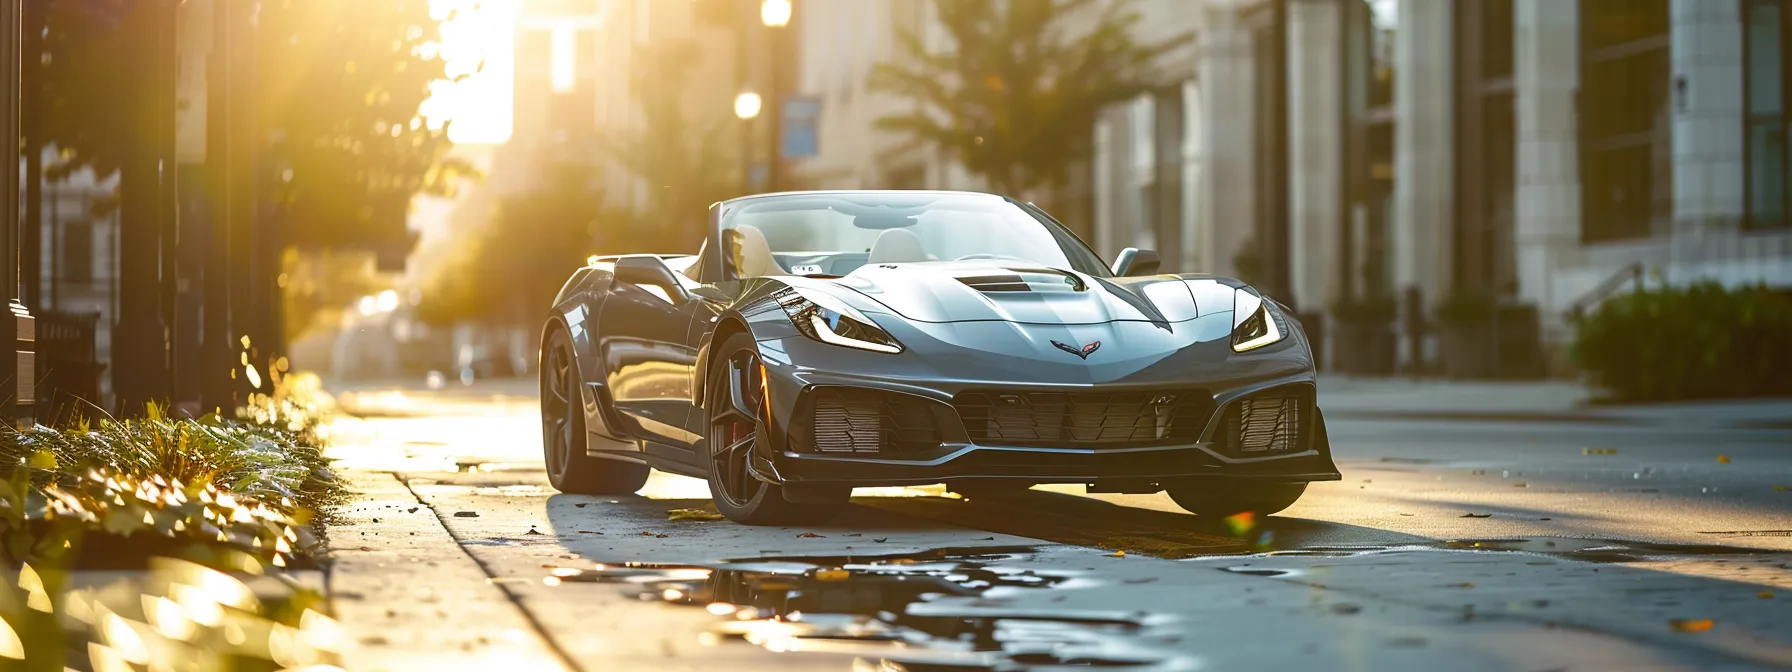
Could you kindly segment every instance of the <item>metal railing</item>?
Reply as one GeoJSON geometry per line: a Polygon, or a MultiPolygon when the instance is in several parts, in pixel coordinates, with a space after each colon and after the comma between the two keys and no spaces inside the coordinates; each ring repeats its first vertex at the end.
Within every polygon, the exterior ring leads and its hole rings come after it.
{"type": "Polygon", "coordinates": [[[1644,279],[1647,269],[1643,262],[1635,262],[1620,269],[1573,303],[1566,314],[1570,322],[1578,322],[1583,316],[1619,291],[1627,281],[1633,285],[1633,291],[1640,292],[1644,290],[1644,279]]]}
{"type": "Polygon", "coordinates": [[[71,420],[76,416],[91,416],[102,406],[100,377],[105,367],[97,358],[97,328],[101,315],[97,313],[70,313],[47,311],[37,315],[37,353],[40,376],[36,397],[39,421],[45,424],[54,424],[71,420]]]}

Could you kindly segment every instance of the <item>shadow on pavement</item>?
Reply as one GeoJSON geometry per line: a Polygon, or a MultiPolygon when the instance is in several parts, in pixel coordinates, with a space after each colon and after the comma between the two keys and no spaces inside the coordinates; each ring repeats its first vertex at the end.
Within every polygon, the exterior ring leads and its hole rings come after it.
{"type": "Polygon", "coordinates": [[[853,501],[863,506],[979,529],[1066,544],[1122,550],[1131,553],[1176,559],[1205,555],[1248,553],[1299,547],[1317,543],[1332,545],[1407,543],[1431,541],[1427,538],[1379,529],[1304,519],[1271,516],[1249,520],[1209,521],[1190,514],[1139,508],[1071,494],[1031,490],[1006,496],[954,499],[942,497],[860,497],[853,501]]]}

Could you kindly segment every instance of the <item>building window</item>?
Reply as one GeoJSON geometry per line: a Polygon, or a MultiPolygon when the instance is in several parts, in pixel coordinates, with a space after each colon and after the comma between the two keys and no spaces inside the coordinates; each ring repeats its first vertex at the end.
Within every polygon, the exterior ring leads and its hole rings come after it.
{"type": "Polygon", "coordinates": [[[1580,99],[1582,127],[1582,242],[1599,242],[1649,237],[1659,227],[1665,227],[1672,210],[1672,176],[1668,0],[1583,0],[1581,7],[1580,99]]]}
{"type": "Polygon", "coordinates": [[[1747,0],[1744,5],[1746,126],[1745,133],[1747,226],[1751,228],[1781,227],[1788,225],[1789,204],[1787,122],[1784,96],[1787,74],[1785,40],[1788,21],[1792,19],[1787,0],[1747,0]]]}
{"type": "Polygon", "coordinates": [[[1373,108],[1393,105],[1396,32],[1398,24],[1398,0],[1367,0],[1371,25],[1370,50],[1369,54],[1371,67],[1368,105],[1373,108]]]}
{"type": "Polygon", "coordinates": [[[85,288],[93,279],[95,253],[94,244],[93,226],[85,221],[69,221],[63,223],[63,232],[61,270],[61,279],[67,286],[85,288]]]}

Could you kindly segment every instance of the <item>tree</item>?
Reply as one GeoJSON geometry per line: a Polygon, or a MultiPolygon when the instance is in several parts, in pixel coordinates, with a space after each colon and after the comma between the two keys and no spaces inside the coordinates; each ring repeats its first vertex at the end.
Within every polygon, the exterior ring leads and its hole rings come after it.
{"type": "Polygon", "coordinates": [[[261,89],[256,96],[269,133],[267,195],[278,210],[289,243],[320,246],[390,244],[402,233],[413,195],[452,196],[458,178],[475,175],[471,166],[451,155],[446,125],[431,129],[418,111],[430,94],[430,83],[447,78],[439,50],[440,23],[432,17],[426,0],[283,0],[261,3],[257,52],[261,89]]]}
{"type": "Polygon", "coordinates": [[[648,201],[640,205],[627,236],[612,238],[604,253],[695,251],[703,236],[709,205],[742,193],[741,123],[724,104],[711,107],[687,104],[693,92],[710,86],[689,74],[700,52],[696,43],[688,38],[641,47],[637,53],[637,67],[629,74],[643,113],[641,127],[628,134],[614,134],[601,138],[607,154],[648,185],[648,201]]]}
{"type": "Polygon", "coordinates": [[[1141,19],[1126,0],[934,0],[935,10],[951,44],[933,52],[912,29],[897,36],[904,57],[874,66],[870,89],[912,100],[913,110],[879,118],[878,128],[905,133],[922,142],[948,151],[971,172],[985,177],[997,191],[1017,197],[1044,190],[1057,191],[1068,184],[1072,167],[1088,160],[1093,151],[1091,130],[1101,107],[1138,95],[1158,84],[1157,63],[1163,55],[1190,42],[1189,34],[1150,44],[1138,44],[1131,35],[1141,19]]]}
{"type": "MultiPolygon", "coordinates": [[[[448,78],[439,51],[439,21],[431,17],[427,0],[271,0],[259,4],[255,39],[259,89],[254,95],[267,129],[268,144],[258,149],[267,172],[259,176],[269,202],[280,210],[289,241],[308,245],[356,247],[378,238],[375,223],[401,231],[412,195],[451,195],[459,178],[477,176],[471,167],[450,155],[446,127],[429,128],[417,114],[432,81],[448,78]]],[[[124,16],[142,0],[29,0],[26,29],[43,31],[43,54],[24,56],[41,60],[40,76],[25,89],[41,101],[42,145],[58,147],[60,159],[45,169],[46,178],[56,181],[84,167],[103,180],[118,171],[120,135],[128,129],[117,97],[127,51],[121,48],[124,16]]]]}
{"type": "Polygon", "coordinates": [[[459,255],[439,266],[419,306],[419,318],[430,324],[450,325],[461,321],[537,327],[542,312],[573,270],[583,266],[589,256],[606,247],[605,238],[624,236],[622,226],[631,219],[624,214],[602,208],[602,194],[593,187],[596,171],[587,163],[562,163],[550,169],[545,183],[535,190],[502,198],[466,243],[459,247],[459,255]]]}

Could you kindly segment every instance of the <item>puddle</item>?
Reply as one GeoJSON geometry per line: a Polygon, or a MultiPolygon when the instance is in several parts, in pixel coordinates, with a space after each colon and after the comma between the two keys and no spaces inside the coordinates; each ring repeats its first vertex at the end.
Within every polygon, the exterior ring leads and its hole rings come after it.
{"type": "Polygon", "coordinates": [[[718,620],[703,640],[711,645],[736,640],[778,652],[830,652],[859,656],[859,669],[883,672],[1044,670],[1060,668],[1197,669],[1194,658],[1155,648],[1174,636],[1157,629],[1168,619],[1145,613],[1022,608],[1015,598],[1033,591],[1062,590],[1088,584],[1070,574],[1030,570],[1019,564],[1031,549],[982,549],[879,556],[799,557],[729,561],[712,565],[660,565],[644,563],[601,565],[591,570],[556,568],[545,583],[613,583],[640,600],[706,610],[718,620]]]}

